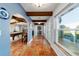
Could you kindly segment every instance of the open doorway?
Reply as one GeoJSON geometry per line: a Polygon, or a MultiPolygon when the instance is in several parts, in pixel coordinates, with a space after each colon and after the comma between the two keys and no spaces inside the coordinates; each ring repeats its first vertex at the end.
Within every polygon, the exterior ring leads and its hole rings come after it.
{"type": "Polygon", "coordinates": [[[15,14],[16,15],[12,15],[12,17],[10,21],[10,27],[9,25],[10,29],[10,35],[11,49],[11,55],[13,55],[13,53],[15,50],[16,48],[18,52],[19,46],[22,47],[24,45],[22,44],[27,44],[28,36],[28,29],[27,25],[28,27],[26,20],[21,16],[19,16],[15,14]]]}
{"type": "Polygon", "coordinates": [[[38,35],[41,35],[41,26],[38,26],[38,35]]]}

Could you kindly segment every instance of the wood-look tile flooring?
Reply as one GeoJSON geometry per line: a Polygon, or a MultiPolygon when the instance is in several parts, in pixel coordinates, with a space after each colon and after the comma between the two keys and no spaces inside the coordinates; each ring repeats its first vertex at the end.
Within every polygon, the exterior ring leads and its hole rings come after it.
{"type": "Polygon", "coordinates": [[[45,38],[44,36],[40,35],[33,37],[32,41],[30,43],[26,44],[25,44],[21,42],[23,41],[19,40],[15,42],[11,43],[11,55],[16,56],[57,56],[57,55],[54,50],[53,50],[48,42],[45,38]]]}

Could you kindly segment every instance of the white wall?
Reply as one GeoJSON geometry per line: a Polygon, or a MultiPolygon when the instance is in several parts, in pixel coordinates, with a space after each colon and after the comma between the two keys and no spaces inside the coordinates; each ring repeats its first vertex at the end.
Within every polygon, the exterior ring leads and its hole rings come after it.
{"type": "Polygon", "coordinates": [[[31,22],[29,23],[28,24],[28,43],[31,39],[32,41],[32,31],[33,27],[32,26],[32,22],[31,22]]]}
{"type": "Polygon", "coordinates": [[[38,35],[37,34],[37,27],[38,26],[34,25],[34,36],[38,35]]]}
{"type": "Polygon", "coordinates": [[[44,28],[44,34],[46,38],[50,43],[52,38],[51,36],[52,30],[51,28],[54,26],[52,26],[53,22],[53,16],[51,16],[49,20],[48,18],[48,21],[45,23],[44,28]]]}

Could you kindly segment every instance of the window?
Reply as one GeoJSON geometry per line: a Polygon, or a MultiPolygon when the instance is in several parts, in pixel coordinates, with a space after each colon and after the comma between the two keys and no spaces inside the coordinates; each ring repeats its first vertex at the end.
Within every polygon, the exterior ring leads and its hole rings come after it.
{"type": "Polygon", "coordinates": [[[61,18],[59,22],[59,26],[58,35],[58,42],[70,51],[76,55],[79,55],[79,50],[78,52],[79,48],[79,7],[77,7],[72,10],[68,12],[60,17],[61,18]]]}

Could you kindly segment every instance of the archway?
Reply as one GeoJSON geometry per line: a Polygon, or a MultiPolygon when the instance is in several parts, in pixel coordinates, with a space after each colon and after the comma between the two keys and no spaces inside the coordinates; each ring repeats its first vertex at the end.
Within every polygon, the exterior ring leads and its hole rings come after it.
{"type": "Polygon", "coordinates": [[[18,46],[23,46],[21,45],[27,43],[28,37],[28,23],[27,22],[22,15],[18,14],[13,14],[15,15],[12,15],[10,22],[9,31],[10,29],[10,35],[11,49],[11,56],[15,48],[16,48],[18,52],[18,46]],[[13,51],[12,52],[12,50],[13,50],[13,51]]]}

